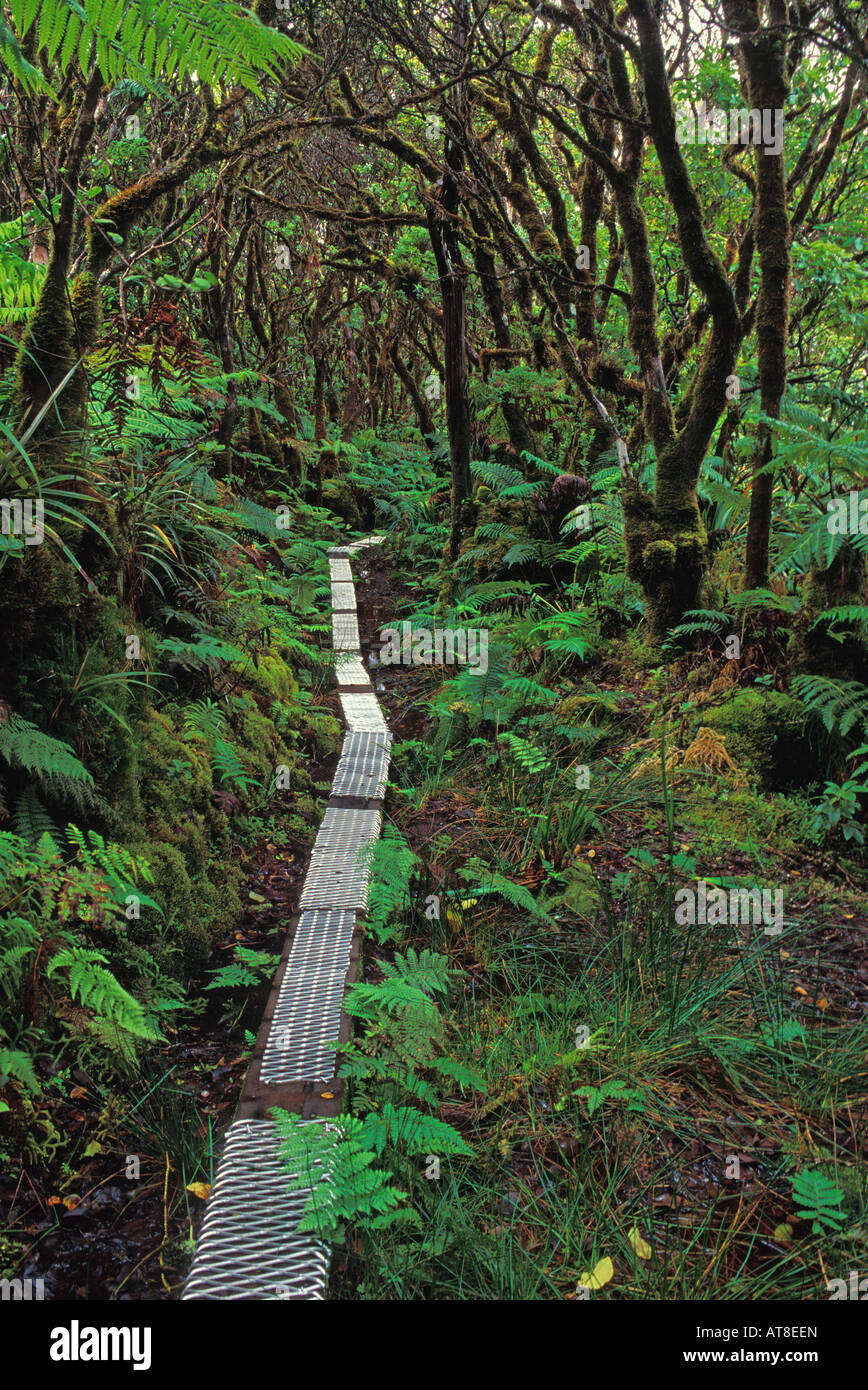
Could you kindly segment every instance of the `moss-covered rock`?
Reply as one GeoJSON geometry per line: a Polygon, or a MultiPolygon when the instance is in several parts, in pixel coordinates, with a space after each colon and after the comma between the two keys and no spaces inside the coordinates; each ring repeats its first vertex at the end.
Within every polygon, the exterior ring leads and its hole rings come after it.
{"type": "Polygon", "coordinates": [[[320,758],[331,756],[340,750],[343,740],[343,729],[339,721],[330,714],[309,712],[303,730],[305,736],[315,747],[320,758]]]}
{"type": "Polygon", "coordinates": [[[764,790],[778,791],[807,786],[826,772],[829,743],[822,730],[805,705],[790,696],[778,691],[755,688],[736,692],[724,705],[716,709],[703,708],[695,717],[695,732],[702,723],[725,737],[727,750],[737,765],[754,776],[764,790]]]}
{"type": "MultiPolygon", "coordinates": [[[[149,894],[160,904],[162,911],[158,930],[168,949],[165,965],[180,977],[194,975],[205,964],[216,941],[236,927],[242,916],[241,888],[244,872],[237,866],[221,862],[218,870],[216,864],[199,870],[192,869],[181,848],[164,842],[152,843],[147,851],[154,882],[149,894]]],[[[145,923],[147,910],[143,908],[141,921],[145,923]]]]}
{"type": "Polygon", "coordinates": [[[326,480],[323,485],[323,501],[333,512],[347,522],[350,527],[357,530],[364,529],[358,502],[351,484],[345,480],[337,477],[333,477],[326,480]]]}
{"type": "Polygon", "coordinates": [[[290,704],[298,694],[299,686],[287,664],[277,654],[267,653],[260,656],[255,667],[245,674],[246,683],[250,688],[260,691],[274,700],[290,704]]]}
{"type": "Polygon", "coordinates": [[[144,910],[136,935],[140,937],[143,930],[154,932],[173,958],[172,965],[179,973],[191,974],[203,965],[215,941],[240,921],[242,870],[228,860],[228,818],[212,801],[214,786],[208,741],[195,730],[179,728],[182,713],[170,706],[160,711],[150,708],[141,723],[137,757],[139,819],[124,825],[124,839],[148,859],[155,879],[150,893],[162,908],[162,918],[152,923],[144,910]]]}

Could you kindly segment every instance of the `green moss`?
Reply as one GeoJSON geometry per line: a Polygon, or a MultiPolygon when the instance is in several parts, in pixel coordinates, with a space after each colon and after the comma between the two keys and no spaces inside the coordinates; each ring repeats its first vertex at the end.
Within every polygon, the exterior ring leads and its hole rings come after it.
{"type": "MultiPolygon", "coordinates": [[[[23,424],[35,414],[64,379],[76,359],[75,338],[65,279],[49,275],[45,280],[20,342],[15,364],[16,374],[13,401],[14,418],[23,424]]],[[[60,447],[63,433],[80,426],[87,385],[83,373],[78,372],[49,409],[31,439],[30,446],[31,456],[38,441],[46,452],[60,447]]]]}
{"type": "Polygon", "coordinates": [[[597,724],[604,723],[608,716],[617,712],[617,698],[606,691],[600,694],[593,691],[584,691],[570,696],[560,702],[553,710],[558,723],[571,727],[592,723],[597,724]]]}
{"type": "Polygon", "coordinates": [[[175,727],[181,723],[181,711],[170,706],[160,712],[149,707],[141,723],[136,758],[138,819],[125,822],[125,841],[144,854],[150,863],[155,882],[149,892],[163,909],[159,922],[151,922],[146,911],[130,935],[141,941],[154,934],[168,954],[166,965],[180,975],[191,975],[204,964],[215,941],[232,929],[241,918],[243,871],[228,860],[228,819],[211,801],[214,788],[208,743],[200,733],[175,727]]]}
{"type": "Polygon", "coordinates": [[[828,745],[806,707],[794,698],[777,691],[753,689],[739,691],[720,708],[698,710],[693,718],[694,733],[701,723],[725,736],[727,748],[735,763],[753,775],[765,790],[778,790],[809,785],[825,772],[828,745]]]}
{"type": "Polygon", "coordinates": [[[627,632],[623,640],[612,643],[610,648],[612,661],[617,664],[617,669],[623,673],[623,679],[628,680],[645,675],[649,669],[659,664],[659,650],[647,634],[636,628],[627,632]]]}
{"type": "Polygon", "coordinates": [[[49,1165],[57,1153],[65,1145],[66,1137],[56,1126],[50,1111],[47,1107],[37,1107],[28,1096],[22,1096],[23,1113],[26,1123],[25,1131],[22,1137],[22,1153],[32,1164],[49,1165]]]}
{"type": "Polygon", "coordinates": [[[549,910],[562,905],[580,919],[587,922],[596,921],[600,906],[600,890],[593,872],[588,863],[576,857],[566,868],[563,874],[564,888],[562,893],[549,903],[549,910]]]}
{"type": "Polygon", "coordinates": [[[80,598],[72,567],[51,543],[29,547],[22,558],[7,561],[0,590],[0,618],[6,646],[9,651],[32,651],[38,642],[40,648],[54,647],[60,634],[69,632],[70,618],[77,608],[80,598]]]}
{"type": "Polygon", "coordinates": [[[218,874],[216,864],[198,872],[192,871],[180,848],[166,843],[155,843],[147,851],[155,883],[149,891],[162,908],[161,930],[169,942],[175,958],[176,973],[180,976],[196,974],[207,960],[215,942],[236,927],[242,916],[241,887],[244,876],[238,867],[221,863],[218,874]]]}
{"type": "Polygon", "coordinates": [[[255,668],[246,674],[246,684],[251,688],[259,691],[275,700],[290,704],[298,694],[299,686],[285,662],[277,655],[267,654],[260,657],[255,668]]]}
{"type": "Polygon", "coordinates": [[[691,841],[695,840],[708,852],[731,851],[733,845],[768,845],[783,853],[795,852],[805,838],[809,810],[803,802],[781,795],[760,794],[751,790],[735,790],[721,787],[712,799],[690,801],[684,808],[684,823],[691,841]]]}
{"type": "Polygon", "coordinates": [[[811,565],[803,587],[803,597],[806,617],[817,620],[808,624],[799,640],[795,655],[796,666],[822,674],[834,671],[837,678],[868,681],[868,645],[859,624],[831,624],[826,620],[819,620],[819,614],[829,608],[848,605],[864,605],[868,599],[868,585],[864,554],[847,540],[840,548],[829,567],[822,568],[816,562],[811,565]],[[833,626],[838,633],[834,637],[829,634],[833,626]]]}
{"type": "Polygon", "coordinates": [[[343,728],[339,721],[329,714],[320,714],[311,712],[304,731],[306,736],[310,737],[315,746],[320,757],[329,756],[339,751],[343,741],[343,728]]]}
{"type": "Polygon", "coordinates": [[[79,275],[74,282],[71,295],[72,312],[80,346],[85,350],[93,349],[100,332],[100,293],[96,277],[91,273],[86,271],[79,275]]]}
{"type": "Polygon", "coordinates": [[[648,577],[655,578],[674,569],[677,556],[677,547],[670,541],[660,539],[651,542],[642,549],[642,559],[645,572],[648,577]]]}
{"type": "Polygon", "coordinates": [[[357,500],[352,486],[343,479],[332,477],[325,481],[323,485],[323,499],[325,504],[337,515],[344,519],[351,528],[358,530],[363,529],[362,519],[357,500]]]}
{"type": "Polygon", "coordinates": [[[654,640],[659,643],[668,629],[680,622],[686,610],[696,607],[707,560],[707,537],[686,465],[673,445],[665,464],[662,456],[658,463],[656,498],[652,499],[633,478],[626,480],[622,492],[629,577],[641,583],[646,603],[646,616],[654,640]]]}
{"type": "MultiPolygon", "coordinates": [[[[258,708],[252,699],[241,698],[238,702],[235,723],[235,733],[237,740],[253,770],[255,776],[266,786],[271,783],[278,765],[291,766],[293,787],[296,783],[295,773],[303,770],[295,768],[298,763],[298,754],[287,748],[280,736],[273,721],[258,708]]],[[[307,788],[310,784],[307,774],[303,774],[305,779],[302,785],[307,788]]]]}
{"type": "MultiPolygon", "coordinates": [[[[83,678],[98,683],[91,698],[85,689],[81,700],[67,700],[57,727],[60,736],[79,743],[86,752],[85,762],[94,770],[112,805],[135,804],[135,783],[137,779],[136,752],[137,740],[133,731],[145,715],[147,692],[144,687],[131,681],[114,679],[125,667],[125,637],[134,628],[129,613],[113,598],[93,595],[80,605],[79,655],[84,659],[83,678]]],[[[66,674],[70,683],[75,672],[74,668],[66,674]]]]}
{"type": "Polygon", "coordinates": [[[194,731],[179,732],[173,721],[173,706],[161,711],[151,708],[146,713],[142,726],[140,760],[142,787],[142,800],[149,818],[171,823],[190,816],[204,818],[209,808],[213,785],[208,744],[202,735],[194,731]]]}

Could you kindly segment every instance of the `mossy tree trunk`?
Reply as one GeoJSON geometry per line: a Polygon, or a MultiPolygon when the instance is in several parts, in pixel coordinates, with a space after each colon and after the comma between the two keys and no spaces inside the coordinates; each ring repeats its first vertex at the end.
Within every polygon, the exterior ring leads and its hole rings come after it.
{"type": "MultiPolygon", "coordinates": [[[[81,167],[92,133],[103,82],[98,68],[89,77],[60,179],[61,196],[47,272],[40,296],[23,333],[17,356],[16,414],[19,430],[25,428],[50,398],[69,371],[97,341],[100,322],[100,278],[107,271],[117,246],[159,198],[178,188],[200,166],[224,157],[223,143],[212,138],[219,113],[207,88],[202,87],[206,115],[199,133],[182,156],[106,200],[88,222],[85,266],[69,291],[67,283],[73,248],[73,235],[81,167]]],[[[81,426],[87,387],[83,372],[78,371],[47,413],[33,437],[36,453],[55,452],[64,434],[81,426]]],[[[238,99],[230,98],[221,111],[238,99]]]]}
{"type": "MultiPolygon", "coordinates": [[[[481,293],[487,309],[497,350],[509,354],[513,348],[506,303],[499,280],[493,245],[484,241],[484,225],[477,210],[470,209],[471,224],[478,238],[474,246],[473,256],[481,293]]],[[[514,454],[519,460],[524,451],[535,452],[535,441],[518,403],[512,394],[506,393],[501,400],[501,408],[514,454]]]]}
{"type": "Polygon", "coordinates": [[[726,382],[735,365],[743,331],[725,268],[712,250],[705,231],[702,211],[676,136],[676,121],[659,21],[650,0],[627,0],[638,34],[637,60],[644,89],[644,113],[637,109],[622,49],[613,44],[609,48],[609,64],[615,96],[626,116],[636,116],[636,124],[626,123],[621,164],[610,173],[631,270],[630,343],[640,362],[645,387],[642,429],[654,448],[656,463],[654,496],[644,493],[633,478],[625,481],[623,499],[629,573],[642,585],[651,632],[658,639],[698,603],[707,557],[707,540],[696,494],[700,469],[726,401],[726,382]],[[656,294],[647,228],[638,191],[643,139],[639,117],[644,114],[649,125],[669,201],[674,211],[681,254],[690,279],[706,297],[712,318],[709,340],[687,393],[687,406],[676,424],[663,372],[657,325],[656,294]]]}
{"type": "Polygon", "coordinates": [[[868,681],[868,652],[861,627],[855,624],[831,623],[827,620],[816,621],[824,610],[848,605],[861,606],[868,604],[868,583],[864,553],[848,540],[843,543],[831,563],[825,568],[815,562],[810,567],[804,587],[804,608],[808,623],[800,642],[800,660],[806,669],[822,675],[833,673],[836,678],[868,681]],[[838,635],[831,636],[832,627],[838,635]]]}
{"type": "MultiPolygon", "coordinates": [[[[89,76],[59,179],[61,191],[45,278],[40,294],[23,334],[16,358],[16,387],[15,410],[17,430],[22,433],[54,396],[87,345],[87,324],[77,322],[82,296],[69,293],[67,282],[72,252],[74,223],[82,163],[92,135],[103,82],[98,67],[89,76]]],[[[39,468],[39,455],[54,454],[66,433],[81,426],[86,385],[79,371],[58,394],[31,438],[31,454],[39,468]]],[[[84,308],[89,297],[84,295],[84,308]]]]}
{"type": "MultiPolygon", "coordinates": [[[[754,232],[760,279],[755,318],[761,409],[771,419],[778,419],[786,382],[786,354],[788,334],[790,266],[790,231],[787,201],[786,164],[783,148],[777,153],[758,145],[755,149],[756,170],[754,232]]],[[[742,83],[751,109],[782,112],[789,87],[787,75],[787,6],[784,0],[768,0],[761,15],[758,0],[725,0],[726,21],[739,35],[742,83]]],[[[773,456],[772,425],[763,422],[758,427],[752,465],[753,473],[746,545],[744,588],[767,588],[773,481],[769,465],[773,456]]]]}
{"type": "MultiPolygon", "coordinates": [[[[466,118],[466,83],[458,81],[454,98],[455,108],[447,113],[443,172],[439,187],[432,191],[427,211],[428,228],[440,282],[443,316],[445,401],[451,465],[451,514],[449,556],[454,562],[459,553],[464,505],[471,492],[470,459],[470,414],[467,386],[468,371],[466,345],[466,283],[468,271],[462,255],[457,219],[461,200],[459,180],[464,166],[462,139],[466,118]]],[[[458,75],[465,62],[470,26],[469,0],[452,0],[453,11],[450,38],[450,71],[458,75]]]]}

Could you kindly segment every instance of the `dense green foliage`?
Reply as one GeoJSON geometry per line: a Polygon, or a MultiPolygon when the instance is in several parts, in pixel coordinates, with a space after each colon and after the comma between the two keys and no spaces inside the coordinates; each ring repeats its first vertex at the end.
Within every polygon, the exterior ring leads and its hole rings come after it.
{"type": "MultiPolygon", "coordinates": [[[[398,733],[360,975],[346,996],[353,1032],[338,1061],[344,1111],[332,1126],[278,1114],[291,1186],[309,1192],[304,1224],[337,1244],[337,1297],[442,1298],[811,1298],[864,1261],[866,1241],[864,952],[868,779],[868,150],[865,17],[855,0],[726,0],[714,5],[506,0],[391,1],[8,0],[0,12],[0,968],[0,1149],[11,1170],[32,1170],[44,1212],[98,1154],[142,1153],[161,1196],[158,1288],[173,1293],[162,1256],[188,1256],[190,1180],[211,1178],[212,1132],[228,1118],[198,1086],[202,1037],[213,1040],[212,1079],[244,1061],[281,940],[250,929],[260,907],[282,932],[340,739],[330,646],[328,548],[351,533],[387,536],[364,616],[366,646],[386,622],[486,636],[485,662],[371,670],[398,733]],[[782,109],[782,147],[675,139],[676,120],[702,109],[782,109]],[[782,892],[781,928],[678,920],[679,894],[701,884],[722,893],[782,892]]],[[[22,1220],[0,1244],[0,1277],[36,1245],[22,1220]]]]}

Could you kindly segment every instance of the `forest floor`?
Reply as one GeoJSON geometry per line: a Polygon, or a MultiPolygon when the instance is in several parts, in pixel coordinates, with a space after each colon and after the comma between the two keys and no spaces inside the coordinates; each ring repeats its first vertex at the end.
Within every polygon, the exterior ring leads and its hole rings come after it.
{"type": "MultiPolygon", "coordinates": [[[[619,779],[595,814],[575,818],[562,797],[549,805],[544,773],[493,756],[491,743],[479,737],[437,744],[437,703],[444,672],[428,666],[378,666],[371,676],[395,741],[385,819],[414,862],[406,898],[367,937],[363,978],[377,985],[396,950],[436,950],[455,974],[442,1037],[448,1056],[480,1077],[477,1085],[456,1084],[438,1096],[437,1115],[460,1135],[468,1151],[412,1195],[426,1214],[422,1241],[349,1227],[336,1252],[330,1297],[573,1297],[608,1285],[615,1298],[815,1297],[862,1258],[867,1237],[863,1053],[840,1043],[868,1003],[866,880],[855,867],[782,836],[779,800],[732,790],[713,772],[619,779]],[[787,911],[782,939],[754,928],[700,927],[674,934],[663,906],[676,872],[698,880],[784,885],[787,911]],[[816,1184],[793,1195],[798,1171],[816,1184]],[[833,1264],[823,1242],[830,1230],[837,1240],[833,1264]],[[467,865],[475,866],[481,889],[467,886],[467,865]],[[491,892],[481,865],[497,866],[491,892]],[[543,906],[528,913],[522,890],[543,906]]],[[[27,1239],[20,1275],[49,1273],[51,1298],[160,1299],[177,1296],[186,1274],[222,1131],[232,1120],[270,980],[264,970],[260,984],[242,990],[194,992],[192,1018],[147,1057],[123,1107],[77,1072],[69,1096],[46,1101],[39,1122],[74,1138],[61,1172],[25,1170],[0,1182],[8,1235],[27,1239]]],[[[277,804],[248,827],[235,852],[248,878],[244,921],[214,951],[215,969],[240,945],[275,963],[304,877],[308,841],[285,831],[277,804]]],[[[645,679],[604,662],[569,692],[587,690],[605,714],[605,758],[612,768],[624,767],[650,739],[659,701],[645,679]]],[[[379,551],[357,583],[363,656],[379,651],[381,631],[414,606],[413,588],[379,551]]],[[[335,756],[307,765],[317,787],[328,784],[335,756]]],[[[325,693],[322,705],[338,713],[337,695],[325,693]]]]}
{"type": "MultiPolygon", "coordinates": [[[[438,1111],[472,1146],[478,1171],[445,1199],[464,1210],[426,1262],[400,1248],[384,1272],[383,1251],[355,1241],[335,1296],[365,1296],[375,1258],[378,1278],[428,1296],[478,1296],[493,1275],[509,1297],[583,1296],[611,1277],[604,1262],[614,1255],[621,1297],[820,1297],[839,1269],[827,1267],[810,1218],[794,1213],[793,1167],[836,1179],[842,1207],[824,1228],[842,1231],[857,1267],[866,1242],[864,1051],[840,1049],[838,1029],[864,1017],[868,996],[868,878],[854,865],[787,840],[775,811],[762,822],[762,796],[735,796],[728,832],[725,781],[703,769],[671,788],[641,784],[641,795],[623,794],[571,844],[552,813],[533,845],[528,820],[545,799],[545,777],[536,786],[496,767],[484,740],[457,748],[426,789],[412,785],[419,744],[431,746],[435,726],[426,703],[442,682],[442,669],[394,666],[379,669],[378,692],[397,743],[387,813],[425,868],[428,884],[446,893],[460,862],[490,862],[548,904],[549,920],[537,921],[508,901],[455,898],[437,949],[447,952],[464,985],[451,1011],[453,1053],[485,1073],[489,1096],[452,1096],[438,1111]],[[668,934],[659,910],[667,890],[667,855],[681,873],[711,882],[785,885],[785,941],[754,926],[668,934]],[[467,1237],[473,1229],[487,1242],[475,1291],[467,1237]],[[569,1044],[575,1026],[589,1021],[591,1054],[569,1044]]],[[[616,767],[650,734],[657,707],[640,675],[627,681],[621,662],[594,669],[591,688],[616,716],[605,754],[616,767]]],[[[413,607],[413,593],[378,571],[363,590],[364,642],[413,607]]],[[[375,978],[384,950],[369,939],[365,974],[375,978]]],[[[416,914],[417,928],[401,940],[422,947],[416,914]]]]}

